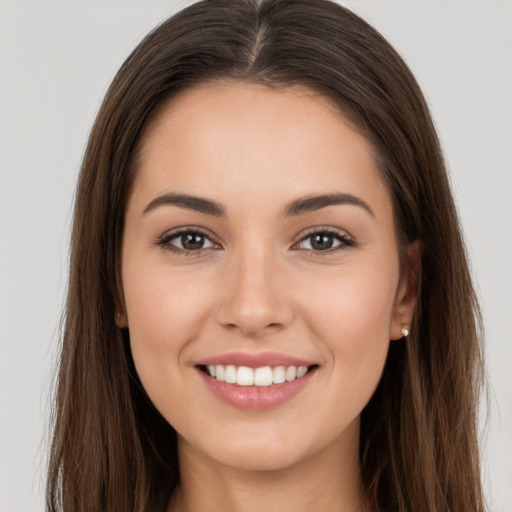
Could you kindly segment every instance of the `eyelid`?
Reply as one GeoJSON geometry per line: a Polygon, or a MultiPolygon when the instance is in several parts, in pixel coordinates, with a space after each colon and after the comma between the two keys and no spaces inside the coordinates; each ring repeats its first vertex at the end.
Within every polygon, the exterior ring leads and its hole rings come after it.
{"type": "Polygon", "coordinates": [[[313,234],[320,233],[329,233],[337,236],[344,237],[348,239],[353,239],[352,234],[351,236],[347,230],[327,225],[321,225],[315,226],[305,229],[299,236],[301,240],[302,239],[313,234]]]}
{"type": "Polygon", "coordinates": [[[297,242],[293,243],[292,249],[305,251],[314,254],[331,254],[340,250],[344,250],[357,245],[355,239],[347,231],[329,226],[316,226],[301,234],[297,242]],[[339,240],[341,243],[333,248],[321,251],[310,249],[301,249],[296,247],[302,242],[315,234],[327,234],[339,240]]]}
{"type": "Polygon", "coordinates": [[[179,254],[190,255],[199,255],[206,251],[210,250],[213,248],[219,248],[220,244],[215,239],[209,231],[201,227],[191,225],[193,226],[183,226],[172,229],[159,236],[155,239],[154,244],[165,250],[179,254]],[[210,247],[193,250],[182,249],[171,244],[170,241],[186,233],[193,233],[202,235],[212,243],[215,247],[210,247]]]}
{"type": "MultiPolygon", "coordinates": [[[[201,227],[200,226],[181,226],[168,231],[156,238],[153,244],[159,246],[163,249],[180,254],[189,255],[199,255],[212,249],[217,249],[222,248],[221,244],[216,241],[214,236],[207,230],[201,227]],[[193,250],[185,249],[172,245],[169,241],[187,233],[196,233],[201,235],[208,239],[215,247],[211,247],[201,248],[193,250]]],[[[328,254],[353,247],[357,245],[355,239],[345,230],[328,226],[315,226],[303,232],[295,243],[291,247],[292,250],[299,250],[313,254],[328,254]],[[338,240],[340,244],[328,249],[322,251],[311,249],[306,249],[297,247],[299,244],[315,234],[327,234],[338,240]]]]}

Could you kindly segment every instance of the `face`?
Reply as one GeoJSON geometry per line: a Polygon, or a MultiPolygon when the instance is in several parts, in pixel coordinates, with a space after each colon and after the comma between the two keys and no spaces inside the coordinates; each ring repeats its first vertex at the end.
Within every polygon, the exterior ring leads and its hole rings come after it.
{"type": "Polygon", "coordinates": [[[152,402],[178,433],[179,445],[222,465],[251,469],[279,469],[336,448],[357,447],[360,414],[379,382],[391,339],[401,338],[400,329],[410,323],[413,305],[408,281],[400,272],[390,195],[378,173],[368,141],[347,124],[331,102],[305,88],[270,89],[258,85],[227,83],[189,89],[166,105],[150,123],[143,137],[140,165],[127,208],[122,253],[122,280],[125,306],[118,323],[128,327],[136,370],[152,402]]]}

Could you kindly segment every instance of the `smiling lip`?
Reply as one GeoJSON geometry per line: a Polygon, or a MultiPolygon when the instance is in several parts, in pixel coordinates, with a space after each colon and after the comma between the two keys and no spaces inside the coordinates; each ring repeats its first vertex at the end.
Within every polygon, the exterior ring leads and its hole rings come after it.
{"type": "Polygon", "coordinates": [[[290,400],[308,385],[318,368],[318,363],[273,352],[268,352],[257,354],[252,354],[237,352],[212,357],[197,362],[195,366],[202,381],[216,396],[226,403],[239,409],[256,411],[276,407],[290,400]],[[241,386],[220,381],[209,375],[202,369],[209,365],[224,365],[245,366],[251,368],[285,366],[306,366],[310,369],[305,375],[292,381],[263,387],[249,386],[241,386]]]}
{"type": "Polygon", "coordinates": [[[253,354],[241,352],[233,352],[215,356],[198,361],[193,365],[197,366],[220,365],[224,365],[245,366],[251,368],[255,368],[267,366],[273,367],[278,366],[311,366],[317,364],[316,362],[297,358],[276,352],[265,352],[257,354],[253,354]]]}

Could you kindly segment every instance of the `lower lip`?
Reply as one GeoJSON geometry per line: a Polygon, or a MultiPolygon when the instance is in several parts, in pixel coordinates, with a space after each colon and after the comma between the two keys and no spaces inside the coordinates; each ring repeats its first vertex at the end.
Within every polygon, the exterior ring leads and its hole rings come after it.
{"type": "Polygon", "coordinates": [[[222,400],[227,403],[239,409],[252,410],[262,410],[276,407],[290,400],[308,385],[317,368],[313,368],[302,377],[289,382],[262,387],[248,386],[241,386],[220,381],[208,375],[201,370],[197,369],[208,388],[222,400]]]}

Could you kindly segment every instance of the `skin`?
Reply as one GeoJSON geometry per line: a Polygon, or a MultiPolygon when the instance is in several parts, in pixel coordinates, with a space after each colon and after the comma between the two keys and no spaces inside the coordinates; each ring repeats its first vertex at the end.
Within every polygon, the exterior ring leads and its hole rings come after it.
{"type": "Polygon", "coordinates": [[[149,124],[143,136],[140,166],[128,204],[122,254],[123,307],[119,312],[118,325],[129,328],[134,361],[141,380],[152,402],[178,432],[181,484],[170,503],[168,511],[360,511],[359,417],[380,380],[390,341],[401,337],[400,329],[411,324],[416,296],[412,274],[400,271],[391,200],[374,161],[370,143],[349,125],[329,100],[303,87],[272,89],[260,85],[226,82],[188,89],[163,107],[149,124]],[[243,411],[219,400],[206,387],[193,364],[200,359],[238,350],[255,353],[271,350],[316,362],[319,368],[302,391],[286,403],[265,411],[243,411]],[[364,201],[373,212],[354,204],[332,205],[299,215],[283,217],[283,207],[299,198],[335,192],[350,194],[364,201]],[[169,204],[143,212],[151,201],[166,193],[190,194],[221,203],[227,215],[220,217],[169,204]],[[162,246],[156,242],[177,228],[193,226],[207,233],[204,249],[188,254],[171,252],[169,245],[180,246],[180,236],[162,246]],[[333,248],[311,252],[311,229],[333,231],[351,243],[332,237],[333,248]]]}

